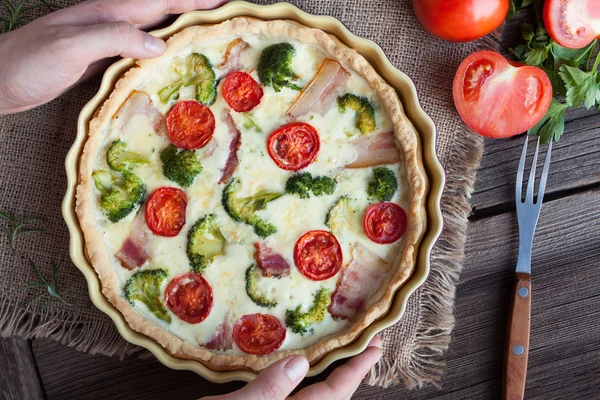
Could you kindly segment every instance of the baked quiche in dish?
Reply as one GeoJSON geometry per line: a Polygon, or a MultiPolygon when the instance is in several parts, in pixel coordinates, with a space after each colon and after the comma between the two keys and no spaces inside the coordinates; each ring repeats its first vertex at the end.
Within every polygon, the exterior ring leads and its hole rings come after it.
{"type": "Polygon", "coordinates": [[[417,133],[405,115],[397,94],[362,56],[325,32],[285,20],[268,21],[239,17],[214,25],[190,26],[168,40],[166,53],[156,59],[139,61],[117,83],[115,89],[94,117],[80,162],[76,210],[85,239],[86,255],[99,275],[104,294],[134,329],[158,342],[173,356],[197,360],[215,370],[242,369],[257,371],[290,354],[301,354],[313,364],[327,353],[350,343],[371,323],[386,313],[397,291],[415,267],[416,247],[425,228],[424,198],[426,186],[417,133]]]}

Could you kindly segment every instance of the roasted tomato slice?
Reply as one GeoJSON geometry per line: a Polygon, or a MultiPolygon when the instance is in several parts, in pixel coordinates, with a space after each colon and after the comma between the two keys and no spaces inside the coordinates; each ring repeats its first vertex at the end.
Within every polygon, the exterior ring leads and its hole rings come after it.
{"type": "Polygon", "coordinates": [[[400,239],[406,231],[408,220],[406,213],[398,204],[388,202],[374,204],[368,207],[364,215],[363,224],[365,234],[373,241],[380,244],[387,244],[392,243],[400,239]]]}
{"type": "Polygon", "coordinates": [[[310,125],[305,123],[295,122],[281,127],[271,133],[268,139],[267,145],[269,154],[275,163],[282,169],[296,171],[304,168],[314,161],[320,148],[320,142],[318,132],[310,125]]]}
{"type": "Polygon", "coordinates": [[[543,17],[545,27],[550,36],[561,46],[574,49],[582,48],[586,46],[600,35],[600,1],[596,0],[547,0],[544,2],[543,17]]]}
{"type": "Polygon", "coordinates": [[[199,273],[193,272],[189,272],[173,279],[169,284],[165,292],[165,302],[169,309],[182,320],[191,324],[196,324],[204,320],[211,311],[213,303],[212,289],[206,280],[199,273]]]}
{"type": "Polygon", "coordinates": [[[170,140],[176,147],[186,149],[197,149],[205,146],[212,137],[215,129],[215,119],[213,113],[207,106],[195,101],[180,101],[172,108],[167,117],[167,132],[170,140]]]}
{"type": "Polygon", "coordinates": [[[263,96],[263,89],[250,75],[244,72],[238,71],[230,74],[225,78],[222,88],[223,97],[231,108],[238,112],[246,112],[251,110],[259,104],[263,96]]]}
{"type": "Polygon", "coordinates": [[[509,5],[509,0],[461,0],[457,1],[447,0],[412,0],[413,7],[418,20],[429,33],[446,40],[460,42],[471,41],[484,36],[499,27],[505,19],[509,5]]]}
{"type": "Polygon", "coordinates": [[[186,213],[187,199],[185,194],[182,190],[171,187],[163,187],[158,189],[150,196],[146,206],[145,215],[147,225],[153,233],[162,236],[172,237],[178,235],[186,221],[186,213]]]}
{"type": "Polygon", "coordinates": [[[534,126],[545,114],[552,100],[552,89],[550,81],[545,72],[538,67],[511,65],[501,54],[491,51],[481,51],[469,55],[460,65],[454,78],[453,89],[454,102],[461,117],[471,129],[484,136],[500,138],[512,136],[523,132],[534,126]]]}
{"type": "Polygon", "coordinates": [[[250,314],[242,316],[235,324],[233,328],[233,336],[236,343],[241,350],[249,354],[260,355],[268,354],[273,352],[280,348],[286,336],[286,330],[278,319],[272,315],[256,313],[258,314],[250,314]]]}
{"type": "Polygon", "coordinates": [[[342,251],[339,243],[336,238],[331,232],[319,230],[314,230],[306,233],[298,239],[295,245],[294,254],[294,261],[300,272],[307,277],[312,280],[318,281],[330,278],[337,274],[342,265],[343,259],[342,251]]]}

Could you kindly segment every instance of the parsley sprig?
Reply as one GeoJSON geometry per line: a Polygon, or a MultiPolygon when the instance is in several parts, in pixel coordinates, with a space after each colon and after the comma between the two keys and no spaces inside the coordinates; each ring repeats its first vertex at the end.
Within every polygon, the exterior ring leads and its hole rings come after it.
{"type": "Polygon", "coordinates": [[[583,104],[588,110],[592,107],[600,107],[600,78],[598,71],[600,57],[595,57],[594,64],[589,66],[596,53],[597,41],[595,40],[583,49],[570,49],[560,46],[549,37],[539,14],[542,2],[526,0],[513,0],[512,4],[518,9],[536,3],[536,23],[524,23],[521,28],[525,43],[510,50],[518,60],[526,64],[538,67],[544,70],[552,83],[554,98],[547,112],[540,122],[528,131],[529,135],[540,135],[542,143],[548,143],[551,139],[558,141],[564,132],[565,111],[570,107],[576,108],[583,104]]]}

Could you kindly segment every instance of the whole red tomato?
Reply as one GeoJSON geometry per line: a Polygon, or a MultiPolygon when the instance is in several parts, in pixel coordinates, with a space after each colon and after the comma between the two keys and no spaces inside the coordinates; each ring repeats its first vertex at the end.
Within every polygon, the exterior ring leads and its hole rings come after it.
{"type": "Polygon", "coordinates": [[[472,41],[482,37],[499,27],[505,19],[509,5],[509,0],[412,0],[413,8],[418,19],[425,29],[432,34],[440,38],[451,41],[460,42],[472,41]]]}

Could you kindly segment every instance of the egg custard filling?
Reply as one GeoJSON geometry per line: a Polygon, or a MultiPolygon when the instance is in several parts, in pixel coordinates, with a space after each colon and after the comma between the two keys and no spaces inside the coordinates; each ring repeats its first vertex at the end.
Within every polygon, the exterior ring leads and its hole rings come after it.
{"type": "Polygon", "coordinates": [[[80,165],[77,211],[86,242],[86,253],[101,279],[104,294],[118,308],[132,328],[156,340],[176,357],[196,359],[216,369],[244,368],[257,371],[290,354],[303,354],[313,363],[332,350],[352,342],[369,324],[386,313],[394,294],[414,269],[415,247],[423,231],[425,178],[420,159],[417,133],[403,111],[396,92],[382,80],[363,57],[326,33],[288,21],[263,21],[241,17],[217,25],[188,27],[168,40],[166,52],[157,59],[140,61],[122,77],[92,123],[80,165]]]}

